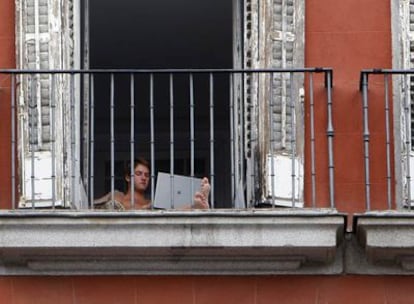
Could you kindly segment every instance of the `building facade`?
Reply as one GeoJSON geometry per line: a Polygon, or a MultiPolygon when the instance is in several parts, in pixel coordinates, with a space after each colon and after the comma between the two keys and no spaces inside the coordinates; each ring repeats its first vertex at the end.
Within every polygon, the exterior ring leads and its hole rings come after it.
{"type": "Polygon", "coordinates": [[[248,303],[411,303],[414,247],[412,201],[412,114],[411,89],[413,6],[412,0],[367,0],[331,1],[327,0],[221,1],[126,1],[90,1],[3,0],[0,5],[0,135],[3,143],[0,147],[0,215],[1,227],[0,299],[5,303],[158,303],[165,302],[188,303],[227,302],[248,303]],[[148,196],[154,199],[157,171],[194,176],[206,175],[211,179],[210,210],[157,210],[107,211],[95,210],[92,201],[99,195],[122,188],[125,176],[122,167],[141,155],[150,160],[153,173],[148,196]]]}

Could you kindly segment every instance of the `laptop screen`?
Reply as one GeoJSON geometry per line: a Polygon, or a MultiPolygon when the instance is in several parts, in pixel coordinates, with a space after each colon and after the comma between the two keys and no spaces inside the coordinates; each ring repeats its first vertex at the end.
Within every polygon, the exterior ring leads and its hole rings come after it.
{"type": "Polygon", "coordinates": [[[201,183],[201,179],[187,176],[179,175],[171,175],[170,173],[158,172],[155,192],[154,205],[155,208],[173,209],[179,208],[185,206],[191,206],[195,192],[199,191],[201,183]]]}

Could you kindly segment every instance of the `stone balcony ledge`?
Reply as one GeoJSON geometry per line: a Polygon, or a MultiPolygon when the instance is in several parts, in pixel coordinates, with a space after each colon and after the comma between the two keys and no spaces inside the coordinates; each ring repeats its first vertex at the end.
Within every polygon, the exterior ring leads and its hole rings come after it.
{"type": "Polygon", "coordinates": [[[26,211],[20,210],[0,212],[0,275],[90,274],[316,274],[342,273],[341,252],[337,249],[343,237],[345,216],[330,209],[309,210],[305,209],[256,209],[252,210],[166,211],[99,212],[95,211],[78,212],[64,211],[26,211]]]}
{"type": "Polygon", "coordinates": [[[363,248],[367,262],[375,267],[375,273],[398,274],[414,274],[414,212],[402,210],[400,211],[388,211],[368,212],[363,214],[355,215],[354,222],[354,229],[359,245],[363,248]]]}

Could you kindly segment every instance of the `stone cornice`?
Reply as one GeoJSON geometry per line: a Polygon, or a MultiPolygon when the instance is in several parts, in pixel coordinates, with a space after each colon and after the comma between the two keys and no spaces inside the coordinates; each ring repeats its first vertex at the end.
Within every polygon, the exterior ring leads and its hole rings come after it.
{"type": "Polygon", "coordinates": [[[374,273],[397,274],[414,274],[414,213],[407,211],[383,211],[381,212],[370,212],[355,216],[354,222],[356,234],[359,244],[364,250],[367,262],[376,269],[374,273]]]}
{"type": "Polygon", "coordinates": [[[256,210],[247,211],[229,210],[188,211],[80,212],[48,211],[4,211],[0,213],[0,247],[1,261],[0,274],[145,274],[293,274],[342,273],[342,266],[337,248],[343,237],[344,215],[331,210],[306,210],[302,209],[256,210]]]}

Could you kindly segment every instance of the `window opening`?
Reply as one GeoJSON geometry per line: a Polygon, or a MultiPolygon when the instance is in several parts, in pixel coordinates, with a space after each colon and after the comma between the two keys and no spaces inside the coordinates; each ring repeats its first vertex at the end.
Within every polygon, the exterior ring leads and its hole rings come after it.
{"type": "MultiPolygon", "coordinates": [[[[88,33],[90,40],[84,43],[88,48],[86,52],[90,69],[135,69],[232,68],[234,63],[233,33],[234,7],[232,0],[213,0],[209,1],[197,0],[142,0],[138,1],[124,0],[88,0],[89,12],[81,15],[89,16],[88,33]]],[[[95,139],[94,164],[94,190],[97,197],[108,190],[108,165],[111,159],[110,142],[110,75],[101,75],[94,78],[95,109],[94,120],[95,139]]],[[[216,136],[214,165],[216,184],[226,185],[230,179],[229,173],[230,151],[224,147],[229,146],[229,78],[218,76],[215,80],[215,132],[216,136]]],[[[174,156],[177,173],[187,168],[191,156],[189,150],[189,74],[174,75],[173,81],[174,111],[174,156]]],[[[154,75],[155,139],[155,171],[170,169],[164,164],[170,155],[170,82],[169,75],[154,75]]],[[[116,77],[114,81],[115,119],[115,162],[118,180],[124,161],[130,159],[130,88],[129,75],[116,77]]],[[[195,169],[197,174],[209,174],[209,164],[208,75],[198,75],[194,77],[195,143],[195,169]]],[[[148,75],[134,75],[135,90],[134,131],[135,136],[134,155],[150,158],[150,80],[148,75]]],[[[216,201],[224,204],[231,201],[229,187],[216,187],[216,201]]]]}

